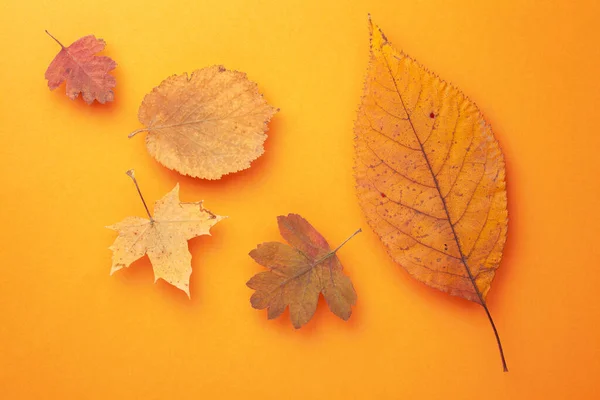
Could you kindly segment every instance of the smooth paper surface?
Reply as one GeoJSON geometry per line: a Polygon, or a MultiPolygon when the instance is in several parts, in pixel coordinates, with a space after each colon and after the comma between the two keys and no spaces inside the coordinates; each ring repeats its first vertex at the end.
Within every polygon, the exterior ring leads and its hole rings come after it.
{"type": "Polygon", "coordinates": [[[597,114],[600,102],[599,2],[493,0],[219,1],[3,1],[0,7],[0,68],[3,77],[0,106],[0,397],[6,399],[480,399],[592,399],[598,394],[600,370],[600,306],[596,296],[600,281],[600,158],[597,114]],[[478,105],[491,125],[506,157],[509,227],[504,256],[487,301],[501,334],[510,373],[502,372],[494,335],[480,306],[421,285],[391,260],[361,213],[355,193],[353,173],[353,129],[368,61],[368,12],[391,42],[458,87],[478,105]],[[265,153],[246,170],[213,182],[193,179],[164,168],[148,154],[142,137],[126,138],[129,133],[142,127],[136,116],[142,97],[168,76],[218,64],[247,73],[270,103],[281,109],[270,121],[265,153]],[[363,231],[337,253],[357,292],[358,302],[348,323],[331,314],[322,298],[313,319],[298,332],[289,324],[289,313],[272,322],[248,303],[252,292],[244,283],[262,269],[247,254],[259,242],[280,240],[274,217],[292,212],[305,216],[333,244],[337,245],[361,226],[363,231]],[[146,216],[138,195],[125,171],[134,167],[146,199],[152,203],[179,183],[182,202],[203,200],[210,209],[228,217],[205,236],[189,241],[192,254],[191,298],[160,280],[156,285],[147,258],[110,277],[112,232],[104,227],[127,216],[146,216]],[[66,45],[88,33],[108,42],[103,53],[118,62],[114,103],[88,105],[81,99],[70,101],[62,87],[50,92],[43,74],[60,47],[44,33],[45,28],[66,45]]]}

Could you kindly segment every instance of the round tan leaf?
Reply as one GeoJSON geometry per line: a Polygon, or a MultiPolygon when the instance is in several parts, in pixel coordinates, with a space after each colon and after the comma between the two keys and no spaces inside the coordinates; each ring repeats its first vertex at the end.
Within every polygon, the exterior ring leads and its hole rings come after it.
{"type": "Polygon", "coordinates": [[[189,77],[186,73],[169,77],[144,98],[139,110],[138,117],[145,128],[131,133],[130,137],[140,132],[148,132],[146,143],[149,153],[163,165],[182,174],[205,179],[219,179],[224,175],[249,168],[251,162],[264,153],[263,143],[266,139],[267,123],[278,110],[267,103],[259,92],[257,84],[249,80],[245,73],[227,70],[222,66],[212,66],[195,71],[189,77]]]}

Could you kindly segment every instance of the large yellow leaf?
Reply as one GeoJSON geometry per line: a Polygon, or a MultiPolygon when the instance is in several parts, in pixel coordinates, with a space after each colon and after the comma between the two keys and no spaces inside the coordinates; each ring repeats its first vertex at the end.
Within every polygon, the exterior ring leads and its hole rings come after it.
{"type": "Polygon", "coordinates": [[[263,143],[266,139],[267,123],[278,110],[267,103],[259,92],[257,84],[249,80],[245,73],[228,70],[221,66],[211,66],[196,71],[191,74],[174,75],[168,78],[146,95],[139,109],[138,118],[146,127],[131,133],[130,137],[140,132],[147,132],[146,143],[149,153],[164,166],[189,176],[210,179],[220,179],[223,175],[249,168],[251,162],[264,153],[263,143]]]}
{"type": "Polygon", "coordinates": [[[500,344],[496,329],[489,313],[485,299],[500,262],[507,233],[507,203],[503,156],[489,126],[476,106],[455,87],[441,79],[404,53],[393,48],[379,28],[371,26],[371,52],[364,92],[355,127],[356,141],[355,174],[359,201],[370,225],[385,245],[390,256],[418,280],[432,287],[480,304],[484,307],[500,344]]]}

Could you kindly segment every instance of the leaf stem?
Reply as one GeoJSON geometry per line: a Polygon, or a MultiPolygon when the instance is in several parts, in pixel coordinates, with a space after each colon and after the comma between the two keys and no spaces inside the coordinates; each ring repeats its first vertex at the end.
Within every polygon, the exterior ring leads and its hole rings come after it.
{"type": "Polygon", "coordinates": [[[51,34],[47,31],[49,30],[45,30],[46,33],[53,39],[64,49],[65,47],[62,43],[51,34]]]}
{"type": "Polygon", "coordinates": [[[489,321],[493,329],[499,350],[503,367],[503,371],[508,373],[508,369],[501,342],[498,332],[492,317],[489,311],[486,303],[484,302],[482,305],[485,311],[489,321]]]}
{"type": "Polygon", "coordinates": [[[315,262],[314,263],[313,265],[317,265],[319,264],[329,257],[333,255],[345,244],[356,235],[361,232],[362,232],[362,228],[360,228],[356,231],[345,240],[338,246],[333,250],[323,257],[315,262]]]}
{"type": "Polygon", "coordinates": [[[126,172],[126,173],[133,181],[136,187],[138,193],[144,206],[148,216],[152,224],[154,220],[150,212],[143,196],[140,189],[136,179],[135,177],[134,170],[132,169],[126,172]]]}
{"type": "Polygon", "coordinates": [[[335,253],[344,245],[351,239],[356,235],[361,232],[362,232],[362,228],[360,228],[345,240],[331,252],[334,253],[335,253]]]}
{"type": "Polygon", "coordinates": [[[148,128],[142,128],[144,129],[139,129],[132,132],[128,135],[128,138],[132,138],[134,136],[139,133],[148,131],[148,128]]]}

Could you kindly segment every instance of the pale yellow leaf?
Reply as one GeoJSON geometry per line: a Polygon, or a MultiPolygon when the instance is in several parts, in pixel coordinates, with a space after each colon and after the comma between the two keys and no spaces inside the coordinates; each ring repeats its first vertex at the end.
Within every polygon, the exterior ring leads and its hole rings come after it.
{"type": "Polygon", "coordinates": [[[123,268],[129,267],[131,263],[147,254],[153,267],[155,280],[162,279],[183,291],[190,297],[189,281],[192,270],[191,265],[191,254],[188,249],[188,240],[201,235],[210,235],[210,228],[225,217],[216,215],[203,207],[202,202],[190,203],[184,203],[179,201],[179,184],[173,190],[155,203],[154,215],[151,220],[138,217],[128,217],[116,224],[106,227],[118,232],[118,236],[110,248],[113,252],[111,274],[123,268]]]}

